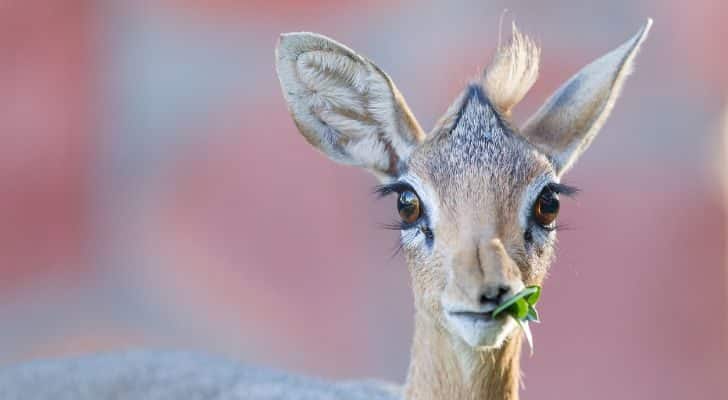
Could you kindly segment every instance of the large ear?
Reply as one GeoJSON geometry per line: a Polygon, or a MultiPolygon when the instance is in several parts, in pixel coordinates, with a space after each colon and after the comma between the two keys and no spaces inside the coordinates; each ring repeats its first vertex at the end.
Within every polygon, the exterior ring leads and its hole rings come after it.
{"type": "Polygon", "coordinates": [[[412,151],[424,138],[424,133],[406,105],[401,95],[388,76],[373,63],[345,46],[323,36],[310,33],[290,33],[281,35],[276,51],[276,66],[283,93],[296,125],[308,142],[336,161],[366,168],[385,181],[399,175],[401,167],[412,151]]]}
{"type": "Polygon", "coordinates": [[[621,90],[623,84],[632,69],[633,60],[640,46],[647,36],[653,20],[649,19],[635,36],[619,47],[588,65],[571,78],[555,92],[537,112],[525,124],[520,132],[550,157],[559,175],[568,170],[581,153],[587,148],[605,122],[621,90]]]}

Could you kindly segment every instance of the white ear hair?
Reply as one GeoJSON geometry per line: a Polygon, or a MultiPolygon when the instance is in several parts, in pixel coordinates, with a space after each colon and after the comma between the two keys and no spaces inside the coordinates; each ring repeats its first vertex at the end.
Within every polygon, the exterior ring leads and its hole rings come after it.
{"type": "Polygon", "coordinates": [[[520,132],[550,157],[556,168],[559,175],[565,172],[589,145],[605,122],[613,107],[627,76],[631,73],[634,59],[652,24],[653,20],[649,19],[635,36],[619,47],[585,67],[558,89],[523,127],[520,132]]]}
{"type": "Polygon", "coordinates": [[[281,35],[276,52],[276,68],[286,101],[296,124],[307,141],[336,161],[366,168],[382,179],[387,179],[399,174],[400,163],[409,157],[414,147],[424,139],[424,134],[389,77],[373,63],[343,45],[323,36],[311,33],[290,33],[281,35]]]}

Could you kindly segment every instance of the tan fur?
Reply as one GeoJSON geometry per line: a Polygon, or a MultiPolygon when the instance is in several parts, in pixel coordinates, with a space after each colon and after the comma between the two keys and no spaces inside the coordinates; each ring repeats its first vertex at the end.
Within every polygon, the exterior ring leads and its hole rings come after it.
{"type": "Polygon", "coordinates": [[[482,80],[467,87],[437,123],[427,139],[388,76],[373,63],[344,46],[316,34],[283,35],[277,54],[277,67],[283,91],[296,124],[309,142],[334,160],[363,167],[383,179],[410,186],[418,195],[424,214],[413,226],[405,226],[401,232],[404,252],[411,276],[416,310],[412,356],[404,394],[407,400],[476,399],[518,399],[521,336],[512,318],[494,320],[483,317],[501,301],[529,285],[542,283],[553,259],[556,233],[534,223],[532,208],[543,188],[558,184],[561,175],[588,146],[608,115],[650,25],[651,21],[630,41],[586,67],[548,101],[520,133],[508,120],[511,111],[536,81],[540,51],[533,41],[514,28],[512,41],[497,51],[482,80]]]}
{"type": "Polygon", "coordinates": [[[415,318],[415,328],[410,365],[404,390],[404,398],[410,400],[432,400],[447,399],[470,400],[518,400],[518,390],[521,377],[519,365],[521,342],[521,337],[517,335],[512,337],[499,348],[475,351],[462,348],[461,344],[453,341],[451,335],[431,322],[428,317],[418,314],[415,318]],[[468,361],[463,365],[461,354],[455,352],[468,352],[468,361]]]}

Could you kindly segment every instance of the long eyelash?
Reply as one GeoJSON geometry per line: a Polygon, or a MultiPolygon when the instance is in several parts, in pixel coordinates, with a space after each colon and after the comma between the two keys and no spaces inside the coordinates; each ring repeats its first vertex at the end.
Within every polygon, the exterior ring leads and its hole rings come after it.
{"type": "Polygon", "coordinates": [[[567,231],[572,230],[571,226],[564,224],[556,224],[553,229],[557,231],[567,231]]]}
{"type": "Polygon", "coordinates": [[[406,230],[417,228],[419,224],[417,222],[413,223],[408,223],[404,221],[400,220],[392,223],[387,224],[383,224],[380,226],[384,229],[397,231],[406,230]]]}
{"type": "Polygon", "coordinates": [[[415,192],[411,185],[404,182],[396,182],[388,184],[380,185],[375,188],[373,193],[380,197],[384,197],[390,194],[395,193],[401,193],[407,191],[411,191],[415,192]]]}
{"type": "Polygon", "coordinates": [[[549,183],[546,187],[555,193],[565,195],[563,196],[572,197],[578,194],[581,191],[576,187],[564,184],[556,183],[549,183]]]}

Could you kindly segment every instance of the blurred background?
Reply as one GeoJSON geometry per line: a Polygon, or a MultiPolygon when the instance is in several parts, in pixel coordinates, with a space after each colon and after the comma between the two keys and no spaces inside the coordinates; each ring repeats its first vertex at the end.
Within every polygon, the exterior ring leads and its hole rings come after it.
{"type": "Polygon", "coordinates": [[[378,228],[396,216],[393,199],[377,200],[370,193],[376,181],[364,172],[335,165],[307,146],[288,115],[274,71],[273,50],[280,32],[307,30],[329,35],[370,57],[391,75],[426,131],[465,85],[489,60],[498,39],[498,19],[503,12],[543,47],[542,76],[515,115],[522,123],[558,85],[584,65],[626,40],[651,16],[656,22],[608,124],[566,181],[581,188],[582,194],[563,205],[559,252],[540,307],[544,323],[534,328],[537,352],[525,361],[525,399],[724,398],[728,387],[728,333],[724,176],[722,119],[728,98],[727,2],[719,0],[678,0],[548,1],[311,1],[68,0],[64,1],[12,0],[0,3],[0,365],[46,357],[133,348],[193,349],[327,378],[372,377],[403,381],[407,368],[413,309],[406,268],[401,257],[392,257],[398,234],[378,228]]]}

